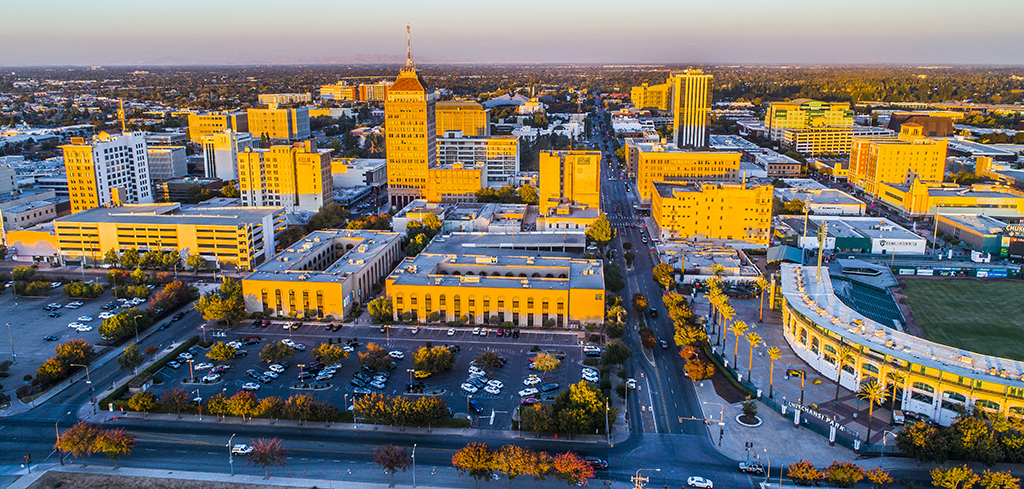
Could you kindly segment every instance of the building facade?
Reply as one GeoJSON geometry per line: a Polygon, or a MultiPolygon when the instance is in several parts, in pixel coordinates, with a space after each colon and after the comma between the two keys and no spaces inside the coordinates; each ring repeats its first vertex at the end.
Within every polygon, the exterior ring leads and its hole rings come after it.
{"type": "Polygon", "coordinates": [[[875,197],[879,196],[880,184],[887,183],[906,184],[912,181],[911,173],[924,182],[943,182],[945,169],[947,145],[946,140],[925,138],[921,132],[921,126],[913,123],[904,123],[897,138],[856,138],[851,150],[848,176],[851,183],[860,188],[866,193],[875,197]]]}
{"type": "Polygon", "coordinates": [[[355,306],[363,303],[373,296],[375,285],[388,276],[401,255],[401,234],[395,232],[363,230],[323,230],[312,233],[262,264],[241,281],[247,312],[260,312],[270,316],[322,318],[329,316],[341,321],[355,306]]]}
{"type": "Polygon", "coordinates": [[[650,203],[652,195],[651,183],[661,181],[669,182],[676,181],[738,182],[742,153],[738,151],[705,151],[683,150],[672,144],[648,143],[638,143],[634,140],[628,147],[627,153],[628,165],[636,169],[636,190],[642,203],[650,203]]]}
{"type": "Polygon", "coordinates": [[[475,101],[439,101],[435,105],[436,136],[440,138],[448,131],[461,131],[464,136],[490,136],[490,111],[475,101]]]}
{"type": "Polygon", "coordinates": [[[176,250],[184,256],[197,254],[208,261],[248,270],[272,256],[275,248],[275,235],[285,228],[284,209],[271,207],[183,208],[177,203],[162,204],[131,204],[118,207],[96,208],[56,219],[54,223],[59,251],[63,261],[93,265],[102,264],[105,253],[111,250],[119,251],[133,247],[141,252],[152,250],[176,250]]]}
{"type": "Polygon", "coordinates": [[[691,69],[671,76],[669,80],[672,87],[673,133],[673,142],[679,147],[703,148],[708,146],[708,141],[712,95],[712,75],[704,73],[700,70],[691,69]]]}
{"type": "Polygon", "coordinates": [[[237,112],[233,113],[225,112],[215,112],[207,114],[188,114],[188,129],[189,141],[199,144],[202,144],[202,137],[208,134],[224,132],[226,130],[231,130],[237,132],[249,132],[248,120],[248,116],[246,112],[237,112]]]}
{"type": "Polygon", "coordinates": [[[481,165],[455,163],[450,165],[437,165],[427,170],[428,180],[424,195],[425,199],[430,202],[475,202],[477,198],[475,192],[486,185],[486,169],[481,165]]]}
{"type": "Polygon", "coordinates": [[[75,212],[115,203],[111,193],[116,193],[123,203],[153,203],[153,199],[145,133],[139,132],[121,133],[101,132],[88,142],[81,138],[71,138],[71,144],[62,146],[72,209],[75,212]]]}
{"type": "Polygon", "coordinates": [[[294,145],[275,145],[268,149],[251,149],[239,154],[239,189],[243,206],[281,206],[289,213],[301,211],[316,212],[332,200],[333,186],[330,156],[332,149],[317,150],[314,141],[308,140],[294,145]]]}
{"type": "Polygon", "coordinates": [[[448,131],[437,139],[437,158],[439,164],[468,163],[482,165],[486,168],[486,176],[485,186],[501,186],[512,183],[519,172],[520,167],[519,140],[518,136],[469,136],[459,131],[448,131]]]}
{"type": "Polygon", "coordinates": [[[359,89],[358,85],[349,85],[339,81],[337,84],[320,86],[320,98],[324,100],[353,101],[358,101],[359,97],[359,89]]]}
{"type": "Polygon", "coordinates": [[[854,124],[854,112],[846,102],[826,102],[807,99],[797,99],[787,102],[774,102],[770,105],[765,121],[770,139],[774,141],[782,141],[784,130],[794,130],[798,131],[812,128],[851,128],[854,124]]]}
{"type": "Polygon", "coordinates": [[[773,187],[769,185],[757,185],[717,183],[681,183],[655,182],[652,186],[654,191],[651,206],[651,215],[658,227],[658,233],[662,239],[713,239],[740,240],[767,246],[770,239],[773,187]]]}
{"type": "Polygon", "coordinates": [[[953,183],[923,182],[916,177],[910,185],[883,183],[878,185],[880,199],[884,204],[905,216],[913,218],[943,214],[972,215],[984,215],[1015,220],[1024,218],[1024,192],[1006,186],[976,184],[969,186],[963,186],[953,183]]]}
{"type": "Polygon", "coordinates": [[[261,138],[265,135],[272,140],[281,140],[295,141],[304,140],[310,138],[309,109],[305,107],[297,108],[247,108],[249,131],[255,137],[261,138]]]}
{"type": "Polygon", "coordinates": [[[300,104],[312,102],[312,97],[310,93],[280,93],[278,94],[262,94],[258,95],[258,104],[265,105],[274,108],[280,105],[300,104]]]}
{"type": "Polygon", "coordinates": [[[540,185],[538,191],[539,195],[540,213],[546,215],[551,207],[556,207],[560,204],[571,203],[600,210],[601,156],[600,151],[577,151],[549,151],[540,153],[539,159],[540,185]]]}
{"type": "Polygon", "coordinates": [[[403,68],[395,82],[387,91],[387,98],[385,103],[386,139],[389,195],[390,203],[393,208],[402,208],[410,202],[424,196],[428,178],[427,170],[436,160],[435,95],[427,93],[421,79],[411,64],[403,68]]]}
{"type": "Polygon", "coordinates": [[[201,140],[203,152],[204,173],[207,178],[216,178],[225,181],[234,181],[238,179],[238,154],[246,151],[254,146],[250,133],[240,133],[229,130],[204,135],[201,140]]]}
{"type": "Polygon", "coordinates": [[[154,180],[164,180],[183,176],[187,175],[187,167],[186,148],[183,146],[148,146],[147,150],[149,165],[150,177],[154,180]]]}
{"type": "Polygon", "coordinates": [[[632,87],[631,92],[631,99],[635,107],[640,108],[652,108],[667,112],[671,104],[672,85],[669,83],[654,85],[644,83],[639,86],[632,87]]]}

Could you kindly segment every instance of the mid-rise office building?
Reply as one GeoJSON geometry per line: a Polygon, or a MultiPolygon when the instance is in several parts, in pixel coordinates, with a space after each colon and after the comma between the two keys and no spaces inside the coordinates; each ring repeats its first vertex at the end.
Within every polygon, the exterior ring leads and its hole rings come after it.
{"type": "Polygon", "coordinates": [[[223,186],[223,181],[218,178],[203,178],[186,176],[172,179],[154,182],[154,192],[156,202],[162,203],[171,202],[190,203],[190,189],[197,186],[210,192],[219,191],[223,186]]]}
{"type": "Polygon", "coordinates": [[[314,141],[308,140],[294,145],[275,145],[268,149],[250,149],[238,154],[239,162],[239,189],[243,206],[266,206],[283,207],[289,214],[300,211],[317,212],[324,205],[331,202],[333,186],[330,155],[332,150],[327,149],[317,150],[314,141]]]}
{"type": "Polygon", "coordinates": [[[486,184],[485,166],[468,163],[455,163],[431,166],[427,171],[428,177],[424,195],[425,199],[430,202],[473,202],[477,201],[476,192],[486,184]]]}
{"type": "Polygon", "coordinates": [[[820,155],[845,155],[850,153],[853,138],[865,138],[892,137],[896,134],[887,128],[855,125],[851,127],[814,127],[802,129],[784,129],[782,133],[781,147],[795,151],[803,155],[813,156],[820,155]]]}
{"type": "Polygon", "coordinates": [[[237,132],[249,132],[247,112],[214,112],[206,114],[189,114],[188,119],[188,129],[189,141],[199,144],[202,143],[202,137],[208,134],[216,133],[220,133],[226,130],[231,130],[237,132]]]}
{"type": "Polygon", "coordinates": [[[389,274],[401,256],[401,234],[396,232],[364,230],[323,230],[313,232],[260,265],[241,282],[247,312],[260,312],[269,316],[302,318],[307,317],[323,318],[328,315],[340,321],[354,308],[374,296],[374,286],[389,274]]]}
{"type": "Polygon", "coordinates": [[[486,136],[490,134],[489,109],[485,109],[482,105],[474,101],[463,101],[440,101],[435,103],[435,114],[436,134],[439,138],[443,136],[449,131],[461,131],[464,136],[486,136]]]}
{"type": "Polygon", "coordinates": [[[255,139],[265,136],[271,140],[282,141],[295,141],[308,139],[310,136],[309,109],[305,107],[297,108],[251,108],[247,110],[249,126],[249,130],[255,139]]]}
{"type": "Polygon", "coordinates": [[[18,188],[16,172],[9,164],[0,165],[0,194],[9,194],[13,192],[18,188]]]}
{"type": "Polygon", "coordinates": [[[683,183],[655,182],[652,186],[654,191],[651,207],[651,214],[658,228],[657,232],[662,239],[709,239],[740,240],[767,246],[770,238],[773,189],[771,185],[711,183],[683,183]]]}
{"type": "Polygon", "coordinates": [[[201,138],[203,153],[203,159],[204,173],[207,178],[216,178],[225,181],[234,181],[238,179],[238,154],[246,151],[254,146],[251,134],[235,132],[229,129],[220,132],[208,134],[201,138]]]}
{"type": "Polygon", "coordinates": [[[603,261],[582,258],[586,238],[582,233],[454,234],[434,240],[417,256],[407,258],[386,278],[386,295],[392,298],[395,321],[406,312],[412,312],[418,321],[440,322],[459,321],[469,324],[490,324],[491,318],[511,323],[516,327],[535,327],[580,328],[591,323],[601,324],[604,314],[604,288],[603,261]]]}
{"type": "Polygon", "coordinates": [[[851,128],[854,124],[854,113],[848,102],[826,102],[808,99],[798,99],[787,102],[774,102],[770,105],[765,121],[770,139],[774,141],[782,141],[784,130],[803,130],[811,128],[851,128]]]}
{"type": "Polygon", "coordinates": [[[669,80],[672,87],[673,133],[673,142],[679,147],[703,148],[708,146],[708,141],[712,95],[712,83],[713,75],[705,74],[700,69],[690,69],[681,73],[673,74],[669,80]]]}
{"type": "Polygon", "coordinates": [[[386,159],[332,158],[331,170],[334,188],[367,186],[374,187],[379,187],[387,184],[387,170],[386,159]]]}
{"type": "Polygon", "coordinates": [[[645,83],[639,86],[632,87],[631,92],[631,99],[635,107],[640,108],[652,108],[667,112],[671,104],[672,98],[672,85],[667,82],[662,84],[652,85],[645,83]]]}
{"type": "Polygon", "coordinates": [[[880,184],[886,183],[899,184],[908,184],[912,182],[911,174],[925,182],[941,182],[944,176],[946,159],[947,144],[946,140],[925,138],[922,134],[922,126],[912,123],[904,123],[901,128],[901,132],[897,138],[855,138],[852,145],[848,176],[851,183],[877,198],[880,193],[880,184]]]}
{"type": "Polygon", "coordinates": [[[183,176],[187,175],[187,165],[186,148],[183,146],[148,146],[147,149],[149,164],[150,176],[153,180],[164,180],[183,176]]]}
{"type": "Polygon", "coordinates": [[[437,159],[439,164],[447,164],[464,163],[482,165],[486,168],[486,177],[485,186],[501,186],[512,183],[520,168],[519,147],[519,136],[468,136],[459,131],[452,130],[445,133],[437,139],[437,159]]]}
{"type": "Polygon", "coordinates": [[[539,195],[540,213],[545,216],[550,209],[561,204],[571,203],[600,210],[601,156],[600,151],[576,151],[554,151],[542,152],[539,157],[540,183],[538,191],[539,195]]]}
{"type": "Polygon", "coordinates": [[[117,207],[99,207],[56,219],[54,223],[57,242],[62,261],[89,265],[102,264],[105,252],[135,248],[142,252],[153,250],[174,250],[186,255],[199,255],[208,261],[248,270],[272,256],[275,248],[275,235],[286,227],[284,210],[278,207],[237,207],[215,208],[203,207],[183,208],[177,203],[161,204],[128,204],[117,207]]]}
{"type": "Polygon", "coordinates": [[[672,144],[638,142],[638,140],[627,139],[627,167],[635,169],[636,177],[635,186],[642,203],[650,202],[652,194],[652,182],[664,181],[668,182],[675,181],[737,182],[740,176],[739,172],[742,153],[738,151],[707,151],[683,150],[672,144]]]}
{"type": "Polygon", "coordinates": [[[392,82],[384,80],[370,84],[360,84],[358,89],[359,97],[359,101],[383,101],[387,100],[388,93],[392,86],[392,82]]]}
{"type": "Polygon", "coordinates": [[[321,99],[326,100],[351,101],[359,101],[359,85],[349,85],[339,81],[336,85],[325,85],[320,87],[320,95],[321,99]]]}
{"type": "Polygon", "coordinates": [[[435,96],[426,92],[423,82],[409,60],[387,92],[387,99],[385,103],[385,118],[389,196],[391,207],[402,208],[410,202],[424,196],[428,178],[427,170],[436,160],[435,96]]]}
{"type": "Polygon", "coordinates": [[[28,228],[40,223],[50,221],[57,217],[57,213],[55,203],[49,200],[39,200],[25,203],[13,206],[0,208],[0,237],[6,238],[8,232],[14,230],[28,228]]]}
{"type": "Polygon", "coordinates": [[[261,105],[265,105],[271,108],[276,108],[281,105],[285,105],[309,103],[312,101],[312,97],[310,93],[282,93],[278,94],[262,94],[258,95],[258,103],[261,105]]]}
{"type": "Polygon", "coordinates": [[[907,217],[913,218],[946,214],[971,215],[984,215],[1015,220],[1024,218],[1024,192],[1007,186],[977,184],[965,186],[954,183],[947,183],[932,181],[923,181],[915,177],[910,184],[878,183],[878,196],[882,203],[907,217]]]}
{"type": "Polygon", "coordinates": [[[89,141],[79,138],[71,138],[70,144],[62,146],[72,209],[72,213],[110,204],[133,203],[153,203],[153,199],[145,133],[141,132],[120,133],[102,131],[89,141]]]}

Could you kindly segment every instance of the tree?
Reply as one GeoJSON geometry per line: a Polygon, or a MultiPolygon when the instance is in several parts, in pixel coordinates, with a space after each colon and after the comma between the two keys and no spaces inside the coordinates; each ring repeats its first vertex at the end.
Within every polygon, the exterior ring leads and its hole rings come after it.
{"type": "Polygon", "coordinates": [[[126,248],[121,253],[120,263],[123,268],[130,269],[136,268],[139,264],[141,260],[141,256],[136,248],[126,248]]]}
{"type": "Polygon", "coordinates": [[[360,366],[366,366],[378,371],[389,370],[392,361],[387,350],[376,344],[371,342],[366,345],[366,352],[359,352],[359,362],[360,366]]]}
{"type": "Polygon", "coordinates": [[[104,254],[104,264],[116,268],[120,262],[120,258],[118,254],[116,249],[112,248],[104,254]]]}
{"type": "Polygon", "coordinates": [[[866,472],[860,467],[850,462],[843,462],[835,461],[822,471],[823,478],[836,487],[845,488],[851,488],[865,478],[866,472]]]}
{"type": "Polygon", "coordinates": [[[367,304],[367,308],[374,323],[377,324],[392,321],[393,317],[392,301],[391,298],[385,295],[372,300],[367,304]]]}
{"type": "Polygon", "coordinates": [[[858,393],[858,397],[869,402],[869,417],[867,425],[867,434],[865,441],[869,443],[873,418],[873,410],[876,403],[881,404],[887,398],[887,392],[886,387],[873,380],[862,385],[858,393]]]}
{"type": "Polygon", "coordinates": [[[90,456],[96,449],[96,440],[101,431],[99,426],[81,421],[76,424],[62,433],[61,432],[54,447],[60,452],[69,453],[76,458],[81,458],[90,456]]]}
{"type": "Polygon", "coordinates": [[[234,347],[223,342],[217,342],[212,345],[206,356],[213,360],[222,361],[231,359],[235,357],[236,350],[234,347]]]}
{"type": "Polygon", "coordinates": [[[533,363],[535,369],[545,373],[558,368],[561,366],[561,361],[553,354],[545,352],[540,352],[535,357],[533,363]]]}
{"type": "Polygon", "coordinates": [[[878,467],[865,472],[866,477],[873,485],[875,489],[885,489],[895,481],[893,479],[888,472],[878,467]]]}
{"type": "Polygon", "coordinates": [[[947,458],[947,449],[946,444],[939,436],[937,428],[922,421],[911,425],[907,426],[897,434],[896,445],[903,453],[916,459],[920,462],[932,462],[943,463],[947,458]]]}
{"type": "Polygon", "coordinates": [[[232,415],[242,417],[244,422],[247,417],[251,418],[255,411],[258,404],[258,401],[254,393],[247,391],[240,391],[226,400],[226,407],[228,412],[232,415]]]}
{"type": "Polygon", "coordinates": [[[196,303],[196,307],[207,321],[225,321],[229,326],[246,318],[245,305],[240,284],[234,278],[225,278],[220,288],[205,295],[196,303]]]}
{"type": "Polygon", "coordinates": [[[654,267],[653,272],[653,276],[655,281],[667,290],[670,290],[674,284],[672,276],[674,272],[674,268],[668,264],[662,263],[654,267]]]}
{"type": "Polygon", "coordinates": [[[951,426],[946,430],[944,438],[948,441],[948,448],[953,459],[978,461],[988,466],[994,465],[1001,457],[1001,451],[993,429],[986,421],[974,416],[961,416],[955,420],[951,426]]]}
{"type": "Polygon", "coordinates": [[[178,388],[165,390],[161,398],[161,402],[168,410],[172,409],[176,411],[180,419],[181,416],[181,410],[188,406],[189,400],[189,394],[184,389],[178,388]]]}
{"type": "Polygon", "coordinates": [[[395,487],[394,476],[396,470],[401,469],[403,472],[411,466],[411,459],[407,449],[394,446],[390,444],[386,444],[374,450],[372,458],[373,462],[386,471],[390,473],[391,481],[389,487],[395,487]]]}
{"type": "Polygon", "coordinates": [[[252,451],[248,456],[248,462],[255,467],[263,467],[265,470],[265,479],[269,479],[269,470],[271,466],[285,466],[286,460],[286,451],[281,444],[280,440],[276,438],[269,439],[261,438],[256,440],[252,447],[252,451]]]}
{"type": "Polygon", "coordinates": [[[554,457],[553,462],[553,468],[556,478],[566,482],[568,487],[585,483],[590,478],[594,477],[594,471],[592,466],[582,458],[571,452],[565,452],[554,457]]]}
{"type": "Polygon", "coordinates": [[[555,431],[556,425],[554,417],[554,405],[546,403],[542,403],[520,408],[520,416],[523,429],[533,432],[548,432],[555,431]]]}
{"type": "Polygon", "coordinates": [[[147,274],[139,268],[136,268],[130,275],[132,280],[135,285],[145,285],[147,281],[147,274]]]}
{"type": "Polygon", "coordinates": [[[152,325],[153,320],[151,314],[147,311],[143,311],[133,307],[118,313],[113,317],[105,319],[99,329],[101,336],[110,341],[116,342],[129,337],[134,336],[137,330],[143,330],[152,325]]]}
{"type": "Polygon", "coordinates": [[[129,408],[135,411],[142,411],[145,415],[157,405],[157,400],[156,395],[150,392],[138,392],[129,399],[128,404],[129,408]]]}
{"type": "Polygon", "coordinates": [[[519,186],[518,193],[521,203],[528,204],[538,204],[539,200],[539,196],[537,188],[529,184],[519,186]]]}
{"type": "Polygon", "coordinates": [[[102,431],[96,439],[96,450],[104,453],[108,459],[113,460],[115,471],[118,467],[118,460],[123,457],[130,455],[132,448],[136,446],[136,437],[128,433],[122,428],[102,431]]]}
{"type": "Polygon", "coordinates": [[[749,329],[746,323],[742,321],[738,321],[730,325],[728,329],[733,333],[735,337],[734,358],[734,366],[738,361],[738,346],[740,339],[749,329]]]}
{"type": "Polygon", "coordinates": [[[623,257],[626,262],[627,267],[632,267],[632,264],[636,257],[635,253],[631,252],[632,251],[628,251],[623,254],[623,257]]]}
{"type": "Polygon", "coordinates": [[[187,258],[185,262],[185,267],[193,272],[197,272],[201,269],[205,267],[206,261],[200,255],[196,254],[190,254],[187,258]]]}
{"type": "Polygon", "coordinates": [[[770,381],[769,398],[773,398],[773,388],[774,366],[774,362],[781,357],[781,353],[778,348],[773,346],[768,349],[767,353],[770,359],[770,381]]]}
{"type": "Polygon", "coordinates": [[[606,215],[602,212],[594,222],[590,226],[586,232],[587,237],[598,246],[599,249],[603,252],[604,248],[612,240],[612,229],[606,215]]]}
{"type": "Polygon", "coordinates": [[[478,366],[483,369],[491,369],[500,367],[502,363],[500,356],[495,350],[487,350],[478,356],[473,362],[473,364],[478,366]]]}
{"type": "Polygon", "coordinates": [[[764,297],[765,293],[770,286],[770,283],[762,277],[759,277],[756,283],[756,286],[760,292],[760,303],[759,322],[763,322],[764,302],[764,297]]]}
{"type": "Polygon", "coordinates": [[[632,350],[620,340],[613,340],[605,345],[605,349],[603,354],[603,358],[609,365],[619,365],[624,364],[627,360],[633,356],[632,350]]]}
{"type": "Polygon", "coordinates": [[[605,269],[605,288],[616,293],[625,288],[626,284],[625,279],[620,268],[617,263],[609,262],[605,269]]]}
{"type": "Polygon", "coordinates": [[[475,481],[475,488],[481,479],[490,477],[494,470],[494,453],[485,443],[471,443],[461,449],[452,456],[452,465],[461,473],[469,474],[475,481]]]}
{"type": "Polygon", "coordinates": [[[453,368],[455,363],[456,358],[455,353],[443,346],[435,346],[431,348],[422,347],[414,354],[413,363],[416,369],[432,373],[436,373],[453,368]]]}
{"type": "Polygon", "coordinates": [[[684,368],[691,380],[698,382],[711,378],[716,370],[713,363],[705,362],[697,358],[694,358],[687,361],[684,368]]]}
{"type": "Polygon", "coordinates": [[[269,363],[274,363],[282,361],[295,355],[295,349],[279,341],[275,342],[267,343],[259,355],[262,360],[269,363]]]}
{"type": "Polygon", "coordinates": [[[981,476],[979,482],[984,489],[1019,489],[1019,479],[1013,477],[1009,471],[1003,472],[993,472],[986,470],[981,476]]]}
{"type": "Polygon", "coordinates": [[[323,343],[311,351],[313,355],[326,365],[331,365],[336,363],[342,359],[348,357],[348,353],[338,346],[331,344],[323,343]]]}
{"type": "Polygon", "coordinates": [[[839,380],[842,376],[843,368],[854,351],[852,347],[844,343],[841,343],[837,350],[837,359],[839,378],[837,378],[835,400],[838,400],[841,384],[839,380]]]}
{"type": "Polygon", "coordinates": [[[135,369],[143,363],[144,359],[136,343],[132,343],[126,347],[123,351],[117,358],[121,370],[135,369]]]}
{"type": "Polygon", "coordinates": [[[510,489],[512,485],[512,481],[519,475],[530,472],[533,459],[533,455],[532,450],[514,445],[506,445],[494,453],[494,468],[499,472],[504,472],[508,480],[510,489]]]}
{"type": "Polygon", "coordinates": [[[21,266],[17,266],[12,271],[12,279],[15,281],[30,281],[36,273],[35,269],[31,267],[21,266]]]}
{"type": "Polygon", "coordinates": [[[797,486],[808,486],[815,485],[822,477],[822,473],[816,469],[810,461],[803,460],[795,463],[791,463],[787,466],[786,471],[787,475],[797,486]]]}
{"type": "Polygon", "coordinates": [[[932,484],[936,487],[947,489],[968,489],[974,486],[980,479],[967,465],[960,467],[956,466],[950,467],[940,467],[933,469],[930,473],[932,480],[932,484]]]}
{"type": "Polygon", "coordinates": [[[151,302],[154,309],[158,308],[166,310],[172,310],[177,308],[192,300],[193,294],[192,288],[182,281],[174,281],[169,283],[153,296],[151,302]]]}
{"type": "Polygon", "coordinates": [[[649,304],[647,298],[643,295],[638,293],[634,293],[631,301],[633,309],[638,315],[642,315],[646,310],[649,304]]]}
{"type": "Polygon", "coordinates": [[[535,482],[545,479],[554,469],[553,465],[554,463],[553,459],[546,451],[533,451],[532,454],[530,468],[530,474],[534,476],[535,482]]]}
{"type": "Polygon", "coordinates": [[[748,333],[746,336],[749,346],[748,377],[748,381],[751,377],[753,353],[753,350],[762,344],[763,342],[762,338],[756,333],[748,333]]]}
{"type": "Polygon", "coordinates": [[[221,189],[221,196],[228,198],[236,198],[240,196],[239,190],[235,183],[235,182],[230,181],[225,183],[221,189]]]}

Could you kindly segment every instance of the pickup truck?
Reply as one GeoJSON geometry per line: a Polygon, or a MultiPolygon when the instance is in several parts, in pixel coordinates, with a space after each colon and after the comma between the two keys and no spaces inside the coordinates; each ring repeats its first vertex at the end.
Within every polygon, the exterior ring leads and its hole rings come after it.
{"type": "Polygon", "coordinates": [[[759,475],[763,475],[765,471],[764,466],[759,463],[741,462],[739,464],[739,470],[745,473],[759,475]]]}

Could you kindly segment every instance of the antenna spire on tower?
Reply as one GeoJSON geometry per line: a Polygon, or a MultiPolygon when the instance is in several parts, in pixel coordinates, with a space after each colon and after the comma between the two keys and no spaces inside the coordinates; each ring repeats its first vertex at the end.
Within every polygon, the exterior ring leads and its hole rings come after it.
{"type": "Polygon", "coordinates": [[[406,68],[410,69],[413,67],[413,63],[411,53],[411,28],[410,24],[407,24],[407,57],[406,68]]]}

